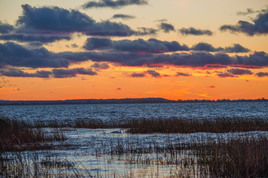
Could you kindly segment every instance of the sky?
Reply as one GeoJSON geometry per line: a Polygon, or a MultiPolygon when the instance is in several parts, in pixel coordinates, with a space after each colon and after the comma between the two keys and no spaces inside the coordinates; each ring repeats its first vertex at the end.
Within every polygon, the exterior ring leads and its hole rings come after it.
{"type": "Polygon", "coordinates": [[[55,100],[78,99],[138,98],[159,97],[174,100],[204,99],[208,100],[227,99],[249,99],[268,98],[268,0],[202,0],[63,0],[22,0],[18,1],[8,0],[0,0],[0,100],[55,100]]]}

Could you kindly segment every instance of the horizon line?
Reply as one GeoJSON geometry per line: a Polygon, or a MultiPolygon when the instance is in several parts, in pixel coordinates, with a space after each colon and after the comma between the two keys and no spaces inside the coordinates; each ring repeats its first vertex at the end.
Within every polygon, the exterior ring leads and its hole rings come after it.
{"type": "Polygon", "coordinates": [[[266,97],[254,98],[256,99],[252,98],[248,99],[244,98],[236,99],[223,98],[219,99],[174,99],[170,99],[159,97],[154,97],[136,98],[131,98],[125,97],[127,98],[105,98],[107,99],[101,98],[92,98],[74,99],[45,99],[27,100],[10,100],[0,99],[0,101],[27,101],[25,102],[30,101],[28,102],[35,101],[68,101],[86,100],[114,100],[135,99],[163,99],[169,101],[220,101],[225,100],[229,101],[246,100],[268,100],[268,99],[264,98],[266,97]]]}

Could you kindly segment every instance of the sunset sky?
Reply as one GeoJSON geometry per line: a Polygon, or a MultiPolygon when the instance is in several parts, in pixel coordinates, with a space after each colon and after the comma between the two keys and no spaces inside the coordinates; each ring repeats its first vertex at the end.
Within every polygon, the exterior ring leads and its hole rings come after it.
{"type": "Polygon", "coordinates": [[[10,0],[0,0],[0,100],[49,100],[82,99],[135,98],[160,97],[173,100],[202,99],[249,99],[268,98],[268,0],[262,0],[128,0],[22,0],[18,1],[10,0]]]}

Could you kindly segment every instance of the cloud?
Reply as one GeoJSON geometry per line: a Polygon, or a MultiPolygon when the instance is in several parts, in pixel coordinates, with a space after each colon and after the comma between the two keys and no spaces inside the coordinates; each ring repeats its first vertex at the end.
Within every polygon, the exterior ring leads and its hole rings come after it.
{"type": "Polygon", "coordinates": [[[0,35],[0,40],[12,40],[22,42],[39,42],[46,43],[53,42],[59,40],[66,39],[64,40],[69,40],[72,38],[68,35],[64,35],[46,34],[22,34],[15,33],[11,34],[8,34],[0,35]]]}
{"type": "Polygon", "coordinates": [[[154,38],[147,40],[140,39],[136,40],[126,40],[112,41],[111,39],[107,38],[88,38],[84,46],[85,49],[90,50],[96,50],[111,49],[121,51],[138,52],[143,53],[141,52],[148,53],[162,53],[166,52],[185,51],[193,50],[196,51],[219,52],[236,53],[249,52],[249,49],[248,49],[244,47],[239,44],[235,44],[232,46],[224,48],[216,48],[211,45],[212,44],[204,43],[199,43],[195,45],[191,48],[190,49],[185,45],[180,45],[178,42],[174,41],[171,42],[158,40],[154,38]]]}
{"type": "Polygon", "coordinates": [[[256,76],[261,77],[268,77],[268,72],[260,72],[256,73],[256,76]]]}
{"type": "MultiPolygon", "coordinates": [[[[47,67],[54,68],[58,68],[67,67],[71,64],[77,63],[85,61],[118,63],[127,66],[145,66],[166,65],[170,65],[188,67],[197,67],[218,66],[222,68],[229,66],[244,68],[260,68],[268,66],[268,54],[264,52],[256,52],[252,54],[244,56],[230,56],[226,54],[219,53],[195,52],[166,53],[150,52],[137,52],[137,50],[145,50],[149,51],[163,48],[147,48],[141,47],[138,45],[122,45],[124,44],[128,44],[129,40],[125,43],[120,42],[120,46],[113,47],[117,50],[74,52],[68,52],[54,53],[49,51],[44,48],[32,49],[14,43],[8,42],[0,45],[0,68],[7,66],[27,67],[36,68],[43,68],[47,67]]],[[[174,45],[168,46],[170,42],[165,45],[170,51],[172,46],[174,45]]],[[[151,41],[149,40],[144,42],[151,41]]]]}
{"type": "Polygon", "coordinates": [[[114,14],[112,18],[114,19],[118,19],[118,18],[126,20],[130,19],[134,19],[136,17],[134,16],[123,14],[115,14],[115,16],[114,14]]]}
{"type": "Polygon", "coordinates": [[[179,29],[179,33],[181,33],[183,35],[207,35],[211,36],[213,34],[212,31],[208,30],[196,29],[192,27],[188,27],[190,28],[183,28],[179,29]]]}
{"type": "MultiPolygon", "coordinates": [[[[5,24],[0,21],[0,40],[11,41],[26,42],[33,43],[40,42],[40,44],[45,43],[49,43],[60,40],[70,40],[73,33],[81,33],[85,35],[92,36],[116,36],[120,37],[125,36],[132,36],[155,35],[158,30],[151,28],[141,27],[136,30],[131,29],[129,26],[120,22],[112,22],[108,20],[104,20],[99,22],[95,21],[94,19],[83,13],[77,10],[69,10],[57,7],[56,6],[50,7],[42,6],[44,7],[33,7],[27,4],[22,5],[23,13],[18,19],[15,26],[5,24]]],[[[130,18],[133,16],[129,16],[122,14],[118,14],[113,17],[116,18],[130,18]]]]}
{"type": "Polygon", "coordinates": [[[233,68],[226,71],[229,73],[235,75],[252,75],[253,73],[249,70],[245,69],[233,68]]]}
{"type": "Polygon", "coordinates": [[[49,71],[37,71],[34,73],[28,73],[18,69],[0,69],[0,75],[10,77],[30,77],[45,78],[49,78],[52,73],[49,71]]]}
{"type": "Polygon", "coordinates": [[[71,47],[76,48],[80,47],[76,44],[71,44],[71,47]]]}
{"type": "Polygon", "coordinates": [[[213,89],[217,87],[213,85],[207,87],[213,89]]]}
{"type": "Polygon", "coordinates": [[[253,74],[250,70],[237,68],[232,68],[230,69],[229,69],[225,72],[219,72],[217,75],[220,77],[224,77],[222,78],[227,77],[237,77],[239,75],[251,75],[253,74]]]}
{"type": "Polygon", "coordinates": [[[191,76],[191,74],[179,72],[177,72],[176,76],[185,76],[186,77],[191,76]]]}
{"type": "Polygon", "coordinates": [[[109,67],[110,66],[106,63],[95,63],[89,67],[94,68],[97,70],[102,69],[108,69],[109,67]]]}
{"type": "Polygon", "coordinates": [[[156,78],[161,77],[160,73],[156,72],[158,71],[152,70],[148,70],[145,72],[151,75],[151,76],[156,78]]]}
{"type": "Polygon", "coordinates": [[[240,20],[236,25],[224,25],[220,27],[220,30],[223,31],[227,31],[244,33],[250,36],[256,35],[267,34],[268,32],[268,24],[267,26],[268,20],[268,11],[264,12],[266,13],[261,13],[251,22],[244,21],[240,20]]]}
{"type": "Polygon", "coordinates": [[[11,25],[4,23],[3,24],[0,20],[0,33],[5,34],[10,32],[14,30],[14,27],[11,25]]]}
{"type": "Polygon", "coordinates": [[[230,53],[241,53],[250,52],[250,50],[249,49],[244,47],[239,44],[234,44],[234,45],[230,47],[226,47],[224,50],[225,52],[230,53]]]}
{"type": "Polygon", "coordinates": [[[88,38],[84,46],[83,47],[88,50],[100,49],[104,49],[109,48],[112,46],[112,40],[108,38],[88,38]]]}
{"type": "Polygon", "coordinates": [[[156,34],[158,30],[152,28],[140,27],[138,29],[134,34],[138,36],[149,35],[156,35],[156,34]]]}
{"type": "Polygon", "coordinates": [[[29,49],[20,45],[10,42],[6,42],[8,43],[0,44],[0,68],[7,65],[23,67],[39,68],[48,67],[68,67],[69,63],[68,59],[65,59],[60,56],[48,51],[47,49],[43,48],[33,49],[29,49]]]}
{"type": "Polygon", "coordinates": [[[248,56],[236,56],[236,58],[234,58],[234,63],[240,65],[247,67],[248,65],[248,67],[252,66],[261,67],[267,67],[268,65],[268,54],[264,52],[255,52],[255,53],[248,56]]]}
{"type": "Polygon", "coordinates": [[[52,71],[54,78],[67,78],[74,77],[78,74],[85,75],[97,75],[97,73],[93,71],[89,68],[90,69],[79,68],[76,68],[72,69],[53,69],[52,71]]]}
{"type": "Polygon", "coordinates": [[[134,31],[130,29],[130,27],[121,23],[118,23],[107,21],[96,22],[95,20],[88,16],[76,10],[67,10],[62,8],[56,7],[44,7],[36,8],[26,4],[27,5],[22,5],[23,11],[23,15],[18,18],[17,24],[19,27],[18,31],[26,33],[67,33],[80,32],[88,35],[107,36],[129,36],[134,34],[134,31]]]}
{"type": "Polygon", "coordinates": [[[223,78],[232,77],[236,77],[232,74],[228,73],[221,73],[217,74],[219,77],[223,78]]]}
{"type": "MultiPolygon", "coordinates": [[[[23,13],[17,20],[16,26],[5,24],[0,21],[0,40],[26,42],[37,42],[48,43],[63,39],[67,40],[71,40],[71,35],[76,32],[91,36],[130,36],[135,35],[139,36],[144,35],[155,35],[158,31],[152,28],[139,27],[137,31],[133,30],[127,25],[120,23],[112,22],[108,20],[97,22],[93,19],[87,15],[76,10],[69,10],[57,7],[33,7],[27,4],[22,5],[23,13]]],[[[132,16],[123,16],[121,13],[121,18],[129,18],[132,16]]],[[[115,18],[120,16],[119,13],[115,18]]]]}
{"type": "Polygon", "coordinates": [[[247,8],[246,11],[241,11],[237,12],[237,15],[242,15],[243,16],[248,15],[256,12],[252,9],[251,8],[247,8]]]}
{"type": "Polygon", "coordinates": [[[223,47],[216,48],[212,46],[213,45],[206,43],[201,43],[203,42],[199,43],[195,45],[191,48],[191,50],[198,51],[216,52],[235,53],[243,53],[251,51],[249,49],[244,47],[239,44],[233,44],[233,46],[222,48],[223,47]]]}
{"type": "Polygon", "coordinates": [[[98,1],[90,1],[84,4],[83,7],[84,9],[91,8],[102,8],[106,7],[113,8],[118,9],[116,8],[121,8],[125,6],[134,5],[146,5],[148,4],[148,0],[100,0],[98,1]]]}
{"type": "Polygon", "coordinates": [[[199,43],[195,45],[191,48],[191,50],[200,51],[217,52],[215,51],[223,50],[221,49],[215,48],[211,45],[207,43],[199,43]]]}
{"type": "Polygon", "coordinates": [[[237,15],[243,15],[241,16],[249,15],[255,13],[264,13],[268,12],[268,6],[266,9],[256,10],[250,9],[252,8],[247,8],[246,11],[241,11],[237,12],[237,15]]]}
{"type": "Polygon", "coordinates": [[[162,22],[160,25],[160,29],[162,29],[165,33],[169,33],[171,31],[175,31],[175,29],[173,25],[171,24],[167,24],[169,23],[162,22]]]}
{"type": "Polygon", "coordinates": [[[89,50],[98,49],[111,49],[119,51],[133,52],[146,53],[161,53],[166,52],[181,51],[185,51],[189,50],[187,46],[185,45],[181,45],[177,42],[174,41],[170,42],[166,41],[162,41],[152,38],[148,40],[139,39],[137,40],[127,40],[111,41],[110,39],[102,38],[88,38],[85,45],[84,44],[84,48],[89,50]]]}
{"type": "Polygon", "coordinates": [[[19,69],[11,68],[13,69],[0,69],[0,74],[1,76],[12,77],[27,77],[44,78],[48,78],[52,77],[57,78],[67,78],[74,77],[78,74],[85,75],[97,75],[97,73],[93,71],[89,67],[89,69],[80,68],[68,69],[53,69],[52,72],[48,71],[41,70],[36,72],[32,73],[25,72],[19,69]]]}
{"type": "Polygon", "coordinates": [[[145,77],[145,74],[143,73],[137,73],[135,72],[130,75],[132,77],[137,77],[135,78],[141,77],[145,77]]]}

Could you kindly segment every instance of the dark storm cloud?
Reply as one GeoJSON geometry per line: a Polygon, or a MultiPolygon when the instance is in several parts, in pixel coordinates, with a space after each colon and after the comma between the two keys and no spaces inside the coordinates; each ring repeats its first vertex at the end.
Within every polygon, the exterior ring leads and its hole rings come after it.
{"type": "Polygon", "coordinates": [[[211,45],[207,43],[199,43],[195,45],[190,49],[193,50],[198,51],[202,51],[215,52],[220,50],[222,49],[215,48],[211,45]]]}
{"type": "Polygon", "coordinates": [[[114,14],[112,18],[115,19],[124,19],[125,20],[129,19],[133,19],[136,17],[134,16],[123,14],[115,14],[115,16],[114,14]]]}
{"type": "Polygon", "coordinates": [[[159,53],[173,51],[188,50],[188,47],[184,45],[185,46],[183,46],[178,43],[174,41],[173,42],[161,41],[153,38],[146,41],[142,39],[135,40],[131,41],[132,40],[126,40],[114,41],[113,44],[114,49],[121,51],[143,52],[154,53],[159,53]]]}
{"type": "Polygon", "coordinates": [[[12,77],[27,77],[42,78],[48,78],[52,77],[55,78],[67,78],[74,77],[78,74],[85,75],[97,75],[97,73],[93,71],[89,68],[90,69],[79,68],[75,68],[73,69],[53,69],[52,72],[48,71],[40,70],[42,71],[36,71],[35,73],[31,73],[25,72],[21,70],[17,69],[0,69],[0,74],[1,76],[12,77]]]}
{"type": "Polygon", "coordinates": [[[183,28],[179,29],[179,33],[181,33],[183,35],[207,35],[211,36],[213,34],[212,31],[208,30],[196,29],[192,27],[188,28],[183,28]]]}
{"type": "Polygon", "coordinates": [[[259,14],[252,22],[243,21],[241,20],[235,25],[224,25],[220,27],[221,32],[222,31],[226,31],[228,30],[232,32],[239,32],[244,33],[250,36],[256,35],[267,34],[268,32],[268,10],[267,12],[259,14]]]}
{"type": "Polygon", "coordinates": [[[143,73],[137,73],[135,72],[130,75],[132,77],[137,77],[135,78],[141,77],[145,77],[145,74],[143,73]]]}
{"type": "Polygon", "coordinates": [[[0,33],[5,34],[10,32],[14,30],[14,27],[11,25],[4,23],[3,24],[0,20],[0,33]]]}
{"type": "Polygon", "coordinates": [[[52,73],[49,71],[37,71],[34,73],[28,73],[18,69],[0,69],[0,75],[10,77],[28,77],[45,78],[49,78],[52,73]]]}
{"type": "Polygon", "coordinates": [[[95,70],[102,69],[108,69],[109,67],[110,66],[106,63],[94,63],[94,64],[89,67],[91,67],[97,69],[95,70]]]}
{"type": "MultiPolygon", "coordinates": [[[[3,24],[0,20],[0,33],[2,33],[0,36],[0,40],[10,41],[8,40],[23,42],[39,42],[46,43],[53,42],[59,40],[65,39],[66,40],[70,40],[71,38],[69,34],[63,34],[65,35],[59,34],[44,34],[46,33],[35,34],[27,32],[28,33],[24,33],[18,32],[21,30],[17,27],[19,26],[14,26],[14,27],[8,24],[3,24]]],[[[25,28],[24,31],[26,30],[25,28]]]]}
{"type": "Polygon", "coordinates": [[[268,54],[264,52],[255,52],[255,53],[248,56],[236,56],[235,60],[234,58],[234,63],[237,64],[244,65],[245,67],[249,66],[248,67],[252,66],[263,67],[267,67],[268,65],[268,54]]]}
{"type": "Polygon", "coordinates": [[[235,77],[233,74],[229,73],[218,73],[217,75],[222,78],[233,77],[235,77]]]}
{"type": "Polygon", "coordinates": [[[106,49],[111,47],[112,45],[112,40],[108,38],[88,38],[84,46],[83,47],[88,50],[101,49],[106,49]]]}
{"type": "Polygon", "coordinates": [[[160,25],[160,29],[164,31],[165,33],[169,33],[171,31],[175,31],[175,29],[173,25],[171,24],[167,24],[169,23],[162,22],[160,25]]]}
{"type": "Polygon", "coordinates": [[[94,50],[111,49],[121,51],[137,52],[156,53],[172,52],[179,51],[187,51],[191,50],[196,51],[217,52],[236,53],[238,53],[249,52],[250,50],[244,47],[239,44],[235,44],[232,46],[224,48],[216,48],[211,45],[207,43],[199,43],[195,45],[191,48],[190,49],[185,45],[180,45],[178,42],[174,41],[171,42],[158,40],[154,38],[147,40],[140,39],[136,40],[126,40],[112,41],[111,39],[107,38],[88,38],[84,46],[85,49],[90,50],[94,50]]]}
{"type": "MultiPolygon", "coordinates": [[[[218,53],[213,54],[205,52],[179,53],[171,53],[173,54],[165,53],[137,52],[136,50],[146,49],[150,52],[151,48],[141,48],[134,45],[133,48],[136,47],[134,51],[128,51],[133,49],[124,48],[124,46],[116,46],[115,50],[79,52],[70,52],[56,53],[50,52],[44,48],[34,49],[27,48],[14,43],[8,42],[9,43],[0,44],[0,67],[2,68],[9,65],[11,66],[28,67],[34,68],[49,67],[56,68],[67,67],[71,64],[90,60],[94,62],[107,62],[118,63],[127,66],[141,66],[145,65],[149,66],[158,65],[170,65],[192,67],[205,67],[210,65],[223,67],[230,66],[238,66],[241,68],[260,68],[268,66],[268,54],[264,52],[256,52],[253,54],[246,56],[230,56],[226,54],[218,53]]],[[[162,48],[153,48],[151,49],[160,49],[162,48]]],[[[120,42],[121,45],[124,44],[120,42]]]]}
{"type": "Polygon", "coordinates": [[[237,68],[231,68],[224,72],[220,72],[217,74],[218,76],[223,78],[230,77],[237,77],[239,75],[251,75],[253,74],[250,70],[237,68]]]}
{"type": "Polygon", "coordinates": [[[218,47],[220,48],[216,48],[211,45],[212,44],[204,43],[199,43],[195,45],[191,48],[191,50],[200,51],[214,52],[218,52],[235,53],[243,53],[251,51],[249,49],[244,47],[239,44],[233,44],[233,46],[228,47],[224,48],[218,47]]]}
{"type": "Polygon", "coordinates": [[[148,0],[101,0],[97,1],[90,1],[84,4],[83,7],[83,8],[87,9],[88,8],[101,8],[105,7],[116,8],[121,8],[125,6],[134,5],[144,5],[148,4],[148,0]]]}
{"type": "Polygon", "coordinates": [[[191,76],[191,74],[179,72],[177,72],[176,76],[187,76],[185,77],[190,76],[191,76]]]}
{"type": "Polygon", "coordinates": [[[185,45],[181,45],[177,42],[174,41],[170,42],[166,41],[162,41],[152,38],[148,40],[139,39],[137,40],[127,40],[111,41],[110,39],[102,38],[88,38],[85,45],[84,44],[84,48],[89,50],[98,49],[111,49],[121,51],[136,52],[157,53],[169,52],[178,51],[185,51],[189,50],[187,46],[185,45]]]}
{"type": "Polygon", "coordinates": [[[145,72],[151,75],[151,76],[156,78],[161,77],[160,73],[156,72],[158,71],[152,70],[148,70],[145,72]]]}
{"type": "Polygon", "coordinates": [[[224,48],[224,51],[228,53],[243,53],[251,51],[249,49],[244,47],[239,44],[234,44],[233,46],[224,48]]]}
{"type": "Polygon", "coordinates": [[[249,70],[245,69],[233,68],[232,69],[228,69],[227,72],[234,75],[252,75],[253,73],[249,70]]]}
{"type": "Polygon", "coordinates": [[[91,68],[87,69],[81,68],[76,68],[72,69],[53,69],[52,71],[54,79],[55,78],[67,78],[74,77],[78,74],[87,75],[97,75],[97,73],[93,71],[92,70],[91,68]]]}
{"type": "Polygon", "coordinates": [[[6,65],[18,66],[23,67],[30,67],[34,68],[45,67],[66,67],[69,65],[69,61],[51,52],[50,52],[44,48],[34,49],[29,49],[27,48],[11,42],[6,42],[8,43],[0,44],[0,68],[6,65]]]}
{"type": "Polygon", "coordinates": [[[256,73],[256,76],[261,77],[268,77],[268,72],[260,72],[256,73]]]}
{"type": "Polygon", "coordinates": [[[95,20],[88,16],[76,10],[67,10],[62,8],[56,7],[46,7],[36,8],[26,4],[27,5],[22,5],[23,11],[23,15],[18,18],[17,24],[19,27],[16,31],[27,33],[67,33],[80,32],[88,35],[109,36],[126,36],[133,35],[134,31],[130,29],[130,27],[121,23],[118,23],[107,21],[96,22],[95,20]]]}
{"type": "Polygon", "coordinates": [[[0,35],[0,40],[12,40],[22,42],[39,42],[46,43],[53,42],[59,40],[65,39],[66,40],[70,40],[71,38],[70,36],[66,35],[62,35],[44,34],[17,34],[13,33],[15,34],[6,34],[0,35]]]}

